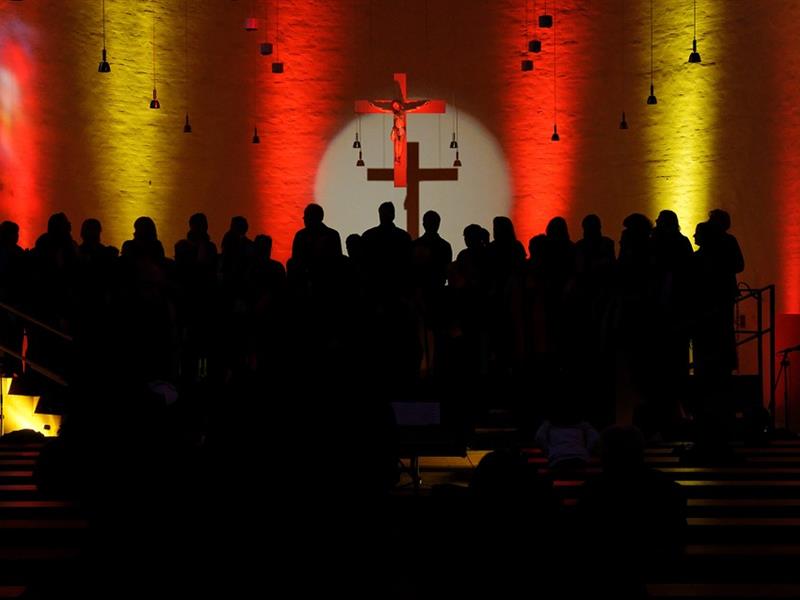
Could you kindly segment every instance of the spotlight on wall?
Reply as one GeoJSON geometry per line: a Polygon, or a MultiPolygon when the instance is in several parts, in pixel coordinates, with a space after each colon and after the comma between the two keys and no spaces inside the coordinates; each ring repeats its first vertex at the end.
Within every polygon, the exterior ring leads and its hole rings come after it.
{"type": "Polygon", "coordinates": [[[257,127],[254,127],[254,133],[252,139],[252,143],[255,144],[260,144],[260,138],[258,132],[257,127]]]}

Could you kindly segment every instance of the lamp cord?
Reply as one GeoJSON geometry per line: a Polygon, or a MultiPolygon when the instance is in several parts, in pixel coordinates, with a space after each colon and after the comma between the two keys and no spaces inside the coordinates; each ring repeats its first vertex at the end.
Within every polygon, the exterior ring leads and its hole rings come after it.
{"type": "MultiPolygon", "coordinates": [[[[621,72],[622,76],[621,81],[621,89],[623,101],[623,112],[624,114],[625,84],[625,50],[624,46],[621,53],[621,72]]],[[[620,21],[621,35],[621,39],[624,45],[625,35],[625,0],[621,0],[621,17],[620,21]]]]}
{"type": "Polygon", "coordinates": [[[527,53],[527,47],[529,35],[529,20],[530,20],[528,8],[529,9],[528,0],[524,0],[524,6],[525,4],[524,13],[524,40],[523,40],[525,52],[527,53]]]}
{"type": "MultiPolygon", "coordinates": [[[[556,34],[555,9],[553,11],[554,15],[553,22],[553,89],[554,105],[553,103],[554,120],[554,126],[556,125],[557,119],[557,79],[556,75],[557,69],[557,53],[556,34]]],[[[546,1],[545,3],[545,12],[546,10],[546,1]]]]}
{"type": "Polygon", "coordinates": [[[156,87],[156,40],[155,36],[156,30],[156,18],[155,5],[153,11],[153,20],[152,35],[153,57],[153,84],[154,90],[156,87]]]}
{"type": "Polygon", "coordinates": [[[264,0],[264,43],[269,42],[269,8],[267,5],[267,0],[264,0]]]}
{"type": "Polygon", "coordinates": [[[650,12],[651,46],[651,86],[653,85],[654,79],[654,42],[654,36],[653,13],[653,0],[650,0],[650,12]]]}

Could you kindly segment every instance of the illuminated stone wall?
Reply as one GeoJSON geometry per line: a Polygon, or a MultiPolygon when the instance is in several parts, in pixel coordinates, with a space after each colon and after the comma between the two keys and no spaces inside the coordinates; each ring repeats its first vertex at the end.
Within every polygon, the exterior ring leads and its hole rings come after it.
{"type": "MultiPolygon", "coordinates": [[[[208,213],[217,242],[235,213],[249,217],[252,233],[267,232],[275,237],[277,257],[286,259],[293,232],[302,225],[302,207],[317,194],[326,206],[344,206],[317,178],[325,153],[353,153],[342,128],[353,128],[352,100],[392,95],[391,73],[407,71],[411,96],[445,98],[481,127],[507,167],[494,185],[454,187],[464,205],[485,202],[508,208],[524,241],[541,230],[552,215],[563,214],[576,238],[583,214],[598,212],[609,235],[618,238],[622,217],[636,210],[654,217],[662,207],[676,210],[688,235],[713,206],[729,209],[748,260],[744,279],[755,286],[777,281],[781,312],[800,312],[800,111],[800,45],[794,28],[800,20],[800,4],[793,1],[698,0],[698,36],[702,65],[687,64],[692,38],[692,0],[656,1],[654,20],[656,106],[647,106],[650,52],[649,1],[548,1],[556,29],[539,31],[544,46],[531,73],[520,72],[525,37],[525,2],[518,0],[281,0],[191,0],[106,0],[110,75],[96,73],[102,45],[101,0],[24,0],[0,3],[0,213],[22,224],[24,244],[32,244],[52,211],[67,211],[76,232],[83,218],[94,216],[103,220],[106,241],[118,245],[131,234],[133,220],[142,213],[154,217],[167,249],[185,233],[188,216],[197,210],[208,213]],[[266,9],[271,43],[279,11],[279,53],[287,69],[281,76],[270,72],[272,58],[259,56],[266,9]],[[153,83],[152,30],[155,10],[158,111],[148,109],[153,83]],[[558,143],[552,143],[554,46],[557,54],[558,143]],[[244,20],[251,11],[260,19],[258,32],[244,32],[244,20]],[[181,132],[187,110],[195,131],[189,136],[181,132]],[[249,143],[256,124],[262,137],[260,146],[249,143]],[[631,129],[617,128],[623,108],[631,129]]],[[[409,117],[409,131],[436,128],[441,144],[425,160],[450,164],[451,113],[442,117],[409,117]]],[[[464,143],[461,157],[474,180],[491,181],[498,161],[485,159],[464,143]]],[[[358,188],[351,209],[374,215],[383,192],[358,188]]],[[[365,151],[368,166],[381,166],[385,159],[378,128],[365,151]]]]}

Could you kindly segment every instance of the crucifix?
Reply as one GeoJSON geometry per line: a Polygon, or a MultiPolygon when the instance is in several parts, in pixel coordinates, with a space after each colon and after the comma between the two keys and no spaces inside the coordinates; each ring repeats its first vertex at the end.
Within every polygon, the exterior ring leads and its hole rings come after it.
{"type": "Polygon", "coordinates": [[[407,98],[406,73],[395,73],[394,78],[396,89],[395,98],[388,100],[356,100],[355,105],[355,112],[359,114],[380,113],[393,113],[393,124],[390,137],[394,147],[394,172],[393,177],[394,187],[406,187],[407,181],[407,143],[406,114],[410,112],[431,114],[444,113],[446,104],[444,100],[430,100],[424,99],[412,100],[407,98]]]}
{"type": "MultiPolygon", "coordinates": [[[[408,142],[407,147],[408,160],[407,165],[408,183],[404,206],[407,216],[407,224],[406,229],[413,240],[419,237],[419,184],[423,181],[458,181],[458,168],[419,168],[419,142],[408,142]]],[[[396,164],[395,169],[381,168],[367,168],[367,181],[392,181],[396,174],[396,164]]]]}

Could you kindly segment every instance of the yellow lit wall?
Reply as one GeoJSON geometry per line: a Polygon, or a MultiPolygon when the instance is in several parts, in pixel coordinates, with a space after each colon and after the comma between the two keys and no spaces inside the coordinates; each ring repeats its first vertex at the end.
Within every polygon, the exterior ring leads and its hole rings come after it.
{"type": "MultiPolygon", "coordinates": [[[[287,72],[277,77],[269,69],[272,59],[257,54],[265,31],[245,32],[242,24],[252,8],[262,22],[266,6],[273,43],[277,1],[106,0],[110,75],[97,74],[101,46],[101,0],[0,2],[0,66],[25,93],[16,104],[0,84],[0,139],[22,150],[14,158],[0,154],[0,216],[21,222],[23,243],[31,245],[53,211],[66,211],[76,231],[85,217],[101,218],[107,242],[119,245],[130,236],[133,219],[146,213],[155,219],[167,252],[185,234],[187,218],[196,210],[207,213],[217,243],[235,214],[249,217],[252,232],[273,234],[277,259],[286,260],[293,232],[302,226],[302,206],[313,199],[320,164],[337,136],[353,119],[353,99],[391,94],[391,73],[407,71],[413,95],[452,99],[501,147],[511,178],[512,214],[524,243],[559,212],[567,218],[573,238],[580,236],[580,220],[589,211],[601,215],[606,233],[618,240],[623,218],[635,210],[654,218],[663,207],[677,211],[686,234],[716,206],[729,210],[748,263],[742,278],[753,286],[778,283],[779,312],[800,312],[800,116],[800,39],[795,32],[800,6],[796,1],[698,0],[698,39],[702,65],[687,64],[692,38],[692,1],[656,0],[654,20],[656,106],[647,106],[650,63],[649,0],[557,0],[548,4],[556,19],[560,144],[552,144],[553,31],[539,32],[545,44],[532,73],[521,73],[525,32],[522,0],[331,0],[281,0],[281,49],[287,72]],[[152,11],[158,16],[156,29],[159,112],[147,108],[152,90],[152,11]],[[189,8],[188,65],[184,49],[184,9],[189,8]],[[260,147],[250,144],[253,125],[262,123],[260,147]],[[192,116],[194,134],[182,134],[185,111],[192,116]],[[624,108],[631,129],[617,129],[624,108]]],[[[373,210],[383,199],[377,185],[374,198],[353,198],[353,211],[373,210]]],[[[463,203],[479,203],[503,190],[465,191],[463,203]]],[[[465,170],[489,168],[464,147],[465,170]]],[[[457,251],[463,240],[450,239],[457,251]]],[[[373,142],[368,159],[376,158],[373,142]]]]}
{"type": "Polygon", "coordinates": [[[9,390],[12,379],[3,377],[0,381],[3,397],[3,409],[5,417],[4,424],[4,433],[25,429],[30,429],[41,433],[47,436],[56,436],[62,420],[60,416],[55,415],[35,414],[35,410],[39,400],[39,396],[31,396],[9,395],[9,390]]]}
{"type": "MultiPolygon", "coordinates": [[[[707,219],[709,210],[716,207],[715,193],[711,186],[719,111],[715,93],[719,86],[722,65],[717,61],[724,53],[724,31],[718,29],[714,38],[703,33],[715,29],[721,24],[726,4],[723,0],[706,0],[700,3],[698,45],[703,62],[699,64],[688,64],[692,38],[691,3],[655,2],[653,16],[654,49],[653,53],[655,92],[659,104],[644,106],[641,126],[645,131],[645,161],[649,195],[645,212],[653,217],[662,209],[670,209],[676,212],[685,234],[692,240],[694,224],[707,219]]],[[[640,76],[636,90],[644,102],[649,90],[649,78],[640,76]]],[[[647,56],[649,49],[649,31],[645,28],[639,52],[647,56]]],[[[649,6],[640,5],[637,9],[646,13],[645,20],[649,20],[649,6]]]]}

